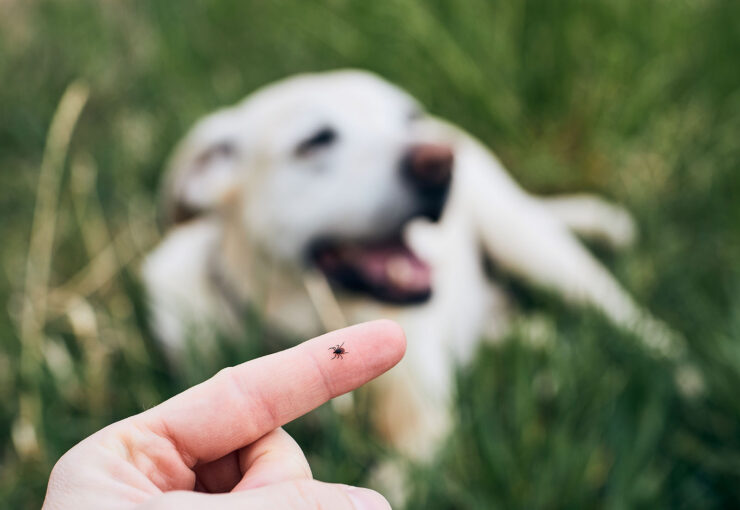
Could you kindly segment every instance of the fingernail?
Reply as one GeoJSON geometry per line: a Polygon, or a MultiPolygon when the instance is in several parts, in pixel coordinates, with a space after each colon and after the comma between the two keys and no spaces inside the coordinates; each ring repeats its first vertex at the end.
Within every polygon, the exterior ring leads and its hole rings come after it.
{"type": "Polygon", "coordinates": [[[347,495],[352,502],[356,510],[390,510],[391,506],[383,496],[373,490],[351,486],[344,486],[344,489],[347,495]]]}

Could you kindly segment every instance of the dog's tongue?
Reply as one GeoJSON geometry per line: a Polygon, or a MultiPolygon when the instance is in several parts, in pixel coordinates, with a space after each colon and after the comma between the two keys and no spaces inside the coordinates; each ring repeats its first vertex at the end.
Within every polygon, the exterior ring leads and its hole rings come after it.
{"type": "Polygon", "coordinates": [[[370,245],[344,244],[320,251],[316,256],[317,265],[334,281],[355,290],[367,291],[382,299],[395,302],[418,302],[427,298],[431,290],[431,275],[430,268],[413,254],[400,240],[386,242],[370,245]]]}
{"type": "Polygon", "coordinates": [[[396,288],[400,291],[413,293],[428,291],[430,284],[430,268],[420,260],[402,244],[396,244],[363,249],[355,260],[356,269],[363,274],[365,279],[378,285],[387,285],[396,288]]]}

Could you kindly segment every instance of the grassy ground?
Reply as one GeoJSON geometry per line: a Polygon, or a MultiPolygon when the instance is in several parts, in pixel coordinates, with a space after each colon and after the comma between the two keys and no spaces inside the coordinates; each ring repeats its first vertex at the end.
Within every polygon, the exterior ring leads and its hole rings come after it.
{"type": "MultiPolygon", "coordinates": [[[[503,345],[481,349],[473,366],[458,372],[458,428],[435,467],[415,470],[411,508],[727,508],[740,506],[740,203],[740,29],[740,3],[735,0],[387,1],[133,1],[125,2],[0,0],[0,247],[0,367],[0,506],[22,509],[39,507],[50,468],[62,452],[103,425],[153,405],[222,365],[271,348],[257,326],[250,331],[249,352],[220,352],[183,378],[169,373],[149,335],[136,273],[138,259],[157,239],[154,203],[162,165],[170,148],[197,117],[272,80],[296,72],[350,66],[369,68],[406,87],[435,113],[453,119],[493,147],[520,182],[541,194],[591,189],[624,203],[634,211],[643,230],[639,244],[628,253],[603,258],[638,299],[688,338],[691,361],[705,373],[704,394],[687,399],[675,388],[670,363],[649,356],[632,340],[594,316],[565,309],[549,296],[515,286],[526,319],[503,345]],[[78,79],[65,102],[45,157],[48,129],[65,89],[78,79]],[[74,109],[87,99],[73,134],[74,109]],[[72,134],[67,158],[63,151],[65,134],[72,134]]],[[[359,419],[341,419],[325,406],[288,428],[307,451],[317,478],[357,483],[384,452],[359,419]]]]}

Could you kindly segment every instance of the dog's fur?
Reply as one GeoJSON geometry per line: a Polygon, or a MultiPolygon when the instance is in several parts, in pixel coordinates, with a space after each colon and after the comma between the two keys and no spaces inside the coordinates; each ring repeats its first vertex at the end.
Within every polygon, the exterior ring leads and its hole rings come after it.
{"type": "Polygon", "coordinates": [[[241,103],[208,116],[194,127],[174,153],[164,190],[172,228],[146,261],[143,273],[151,302],[156,332],[175,361],[189,331],[204,345],[216,327],[225,333],[238,333],[240,313],[251,306],[277,328],[303,339],[337,327],[376,318],[393,318],[405,328],[409,346],[403,362],[376,382],[377,396],[373,417],[379,430],[392,444],[415,459],[430,459],[440,438],[448,431],[452,366],[467,361],[480,338],[504,335],[512,310],[507,294],[485,272],[485,261],[522,280],[552,291],[570,303],[596,308],[616,324],[635,333],[653,349],[670,354],[678,348],[667,328],[644,312],[579,241],[575,234],[599,239],[617,248],[630,244],[635,233],[631,216],[621,208],[589,195],[540,199],[522,190],[482,144],[457,127],[422,113],[417,103],[403,91],[373,75],[357,70],[292,77],[256,92],[241,103]],[[312,254],[326,240],[354,243],[339,255],[362,274],[363,283],[351,279],[353,291],[312,254]],[[375,243],[399,234],[419,259],[373,254],[366,267],[350,257],[362,257],[363,243],[375,243]],[[445,176],[454,155],[451,186],[444,202],[445,176]],[[421,170],[423,183],[409,183],[408,170],[421,170]],[[436,186],[434,198],[422,189],[430,182],[436,186]],[[371,270],[370,263],[380,263],[381,276],[371,270]],[[437,222],[426,219],[442,211],[437,222]]]}

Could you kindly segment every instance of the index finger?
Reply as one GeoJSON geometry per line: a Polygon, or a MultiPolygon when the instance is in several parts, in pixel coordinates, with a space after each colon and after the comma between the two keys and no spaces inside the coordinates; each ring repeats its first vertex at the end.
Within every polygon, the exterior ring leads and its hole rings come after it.
{"type": "Polygon", "coordinates": [[[265,434],[306,413],[331,399],[354,389],[382,374],[399,362],[405,351],[405,339],[402,329],[393,321],[381,320],[361,324],[331,332],[303,343],[293,348],[225,369],[210,379],[174,397],[144,414],[172,441],[189,467],[201,462],[209,462],[247,445],[265,434]],[[331,359],[333,355],[328,348],[341,343],[347,352],[342,358],[331,359]]]}

